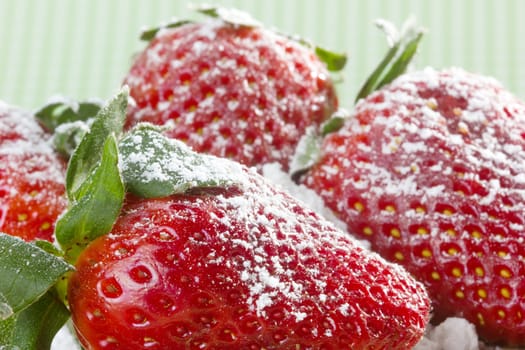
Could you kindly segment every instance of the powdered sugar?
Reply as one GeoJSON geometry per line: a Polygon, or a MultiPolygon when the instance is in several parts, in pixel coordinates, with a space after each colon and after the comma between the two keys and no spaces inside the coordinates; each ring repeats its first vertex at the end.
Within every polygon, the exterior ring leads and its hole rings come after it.
{"type": "Polygon", "coordinates": [[[414,349],[415,350],[476,350],[480,349],[474,326],[463,319],[457,318],[449,318],[441,324],[436,327],[429,326],[426,335],[414,349]]]}
{"type": "MultiPolygon", "coordinates": [[[[473,289],[485,298],[485,290],[498,283],[513,285],[499,293],[510,299],[521,280],[505,280],[496,273],[492,273],[493,267],[503,264],[513,271],[523,268],[520,242],[523,238],[523,229],[525,188],[522,177],[525,172],[524,136],[525,106],[493,80],[467,73],[459,69],[452,69],[441,72],[428,69],[401,76],[397,81],[357,104],[355,112],[336,136],[326,137],[324,165],[314,169],[318,175],[307,174],[305,183],[318,188],[325,201],[344,218],[349,230],[361,237],[371,236],[376,248],[391,259],[398,261],[426,281],[436,299],[448,294],[455,306],[446,310],[450,316],[461,309],[461,315],[475,314],[469,320],[481,328],[490,321],[492,327],[506,329],[519,326],[511,321],[507,313],[499,312],[502,321],[493,321],[488,300],[476,304],[476,311],[470,311],[470,299],[465,292],[473,289]],[[485,279],[474,276],[466,262],[475,260],[472,246],[479,247],[480,268],[485,279]],[[459,264],[458,270],[448,271],[441,259],[459,264]],[[501,247],[499,252],[491,251],[490,245],[501,247]],[[351,160],[350,164],[338,161],[345,158],[351,160]]],[[[514,300],[500,302],[516,305],[514,300]]]]}
{"type": "Polygon", "coordinates": [[[1,144],[0,151],[0,155],[19,154],[31,153],[45,155],[49,155],[55,153],[50,143],[50,136],[45,134],[44,131],[30,113],[10,106],[2,102],[0,105],[0,116],[1,120],[0,127],[0,140],[1,144]],[[38,143],[38,147],[34,146],[38,143]]]}
{"type": "MultiPolygon", "coordinates": [[[[505,350],[504,348],[498,347],[491,347],[479,342],[477,334],[473,325],[464,319],[455,317],[450,317],[440,324],[436,326],[429,324],[424,336],[413,350],[505,350]]],[[[345,227],[324,204],[321,198],[302,185],[298,185],[291,181],[289,175],[284,172],[276,165],[267,165],[264,169],[264,175],[272,181],[278,186],[283,186],[286,190],[298,195],[310,208],[317,208],[316,211],[323,214],[327,217],[338,222],[340,227],[345,227]]],[[[343,315],[347,315],[350,305],[346,303],[339,305],[339,310],[343,315]]],[[[436,194],[443,191],[442,187],[434,188],[436,194]]],[[[365,247],[370,247],[369,242],[363,241],[365,247]]],[[[520,225],[519,229],[524,229],[520,225]]]]}
{"type": "Polygon", "coordinates": [[[0,158],[2,165],[0,172],[0,188],[2,192],[0,199],[0,230],[15,230],[20,232],[8,232],[31,240],[38,234],[50,239],[53,228],[52,223],[57,217],[49,217],[49,223],[40,210],[47,208],[50,216],[57,210],[61,210],[64,200],[61,196],[64,184],[64,170],[62,161],[55,152],[51,143],[51,138],[30,113],[0,102],[0,158]],[[34,232],[25,232],[23,228],[36,220],[43,220],[46,224],[39,230],[31,228],[34,232]],[[11,223],[9,227],[3,226],[6,222],[7,212],[11,214],[11,223]],[[12,220],[17,220],[18,230],[13,224],[12,220]],[[18,213],[17,219],[12,217],[18,213]]]}
{"type": "Polygon", "coordinates": [[[226,16],[226,23],[216,18],[204,22],[187,24],[159,32],[146,50],[137,59],[125,81],[131,88],[131,95],[142,104],[130,109],[130,121],[146,120],[161,125],[172,119],[178,126],[166,133],[175,138],[182,139],[197,151],[235,159],[249,166],[277,161],[286,166],[304,129],[310,124],[319,125],[336,105],[331,79],[324,64],[314,56],[309,48],[273,32],[251,24],[247,26],[235,11],[220,12],[219,17],[226,16]]]}

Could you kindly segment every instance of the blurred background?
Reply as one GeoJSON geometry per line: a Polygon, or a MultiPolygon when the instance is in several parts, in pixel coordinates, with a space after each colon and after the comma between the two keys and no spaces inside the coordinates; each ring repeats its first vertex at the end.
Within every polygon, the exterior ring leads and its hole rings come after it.
{"type": "MultiPolygon", "coordinates": [[[[387,46],[383,33],[373,25],[375,18],[385,18],[400,26],[411,14],[427,30],[413,68],[459,66],[471,71],[495,77],[521,98],[525,98],[525,1],[519,0],[259,0],[207,0],[206,3],[234,7],[251,12],[253,16],[268,25],[288,33],[296,33],[328,49],[348,53],[349,61],[342,75],[343,81],[339,86],[341,105],[349,107],[361,84],[386,52],[387,46]]],[[[132,61],[133,55],[146,45],[138,39],[140,30],[174,18],[201,18],[188,8],[188,4],[201,4],[197,1],[167,0],[0,0],[0,100],[30,109],[39,108],[55,95],[62,95],[79,100],[90,98],[108,99],[117,90],[132,61]]]]}

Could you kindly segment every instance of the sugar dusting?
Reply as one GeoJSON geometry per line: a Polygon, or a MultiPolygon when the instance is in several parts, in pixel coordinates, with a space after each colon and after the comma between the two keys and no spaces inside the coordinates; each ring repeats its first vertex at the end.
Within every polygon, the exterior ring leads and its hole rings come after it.
{"type": "Polygon", "coordinates": [[[8,105],[4,102],[0,101],[0,156],[19,155],[30,153],[39,154],[46,156],[54,154],[53,148],[50,142],[50,136],[46,135],[44,131],[31,115],[30,113],[8,105]],[[34,146],[38,143],[38,147],[34,146]]]}
{"type": "MultiPolygon", "coordinates": [[[[265,309],[272,305],[273,299],[278,293],[285,293],[293,299],[294,295],[300,296],[302,287],[301,283],[289,283],[280,278],[287,273],[280,268],[278,261],[271,266],[278,274],[270,273],[268,269],[245,261],[244,269],[241,273],[241,279],[250,283],[251,300],[257,313],[263,314],[265,309]]],[[[478,342],[473,325],[461,318],[450,318],[435,327],[429,326],[425,336],[417,346],[415,350],[461,350],[490,349],[499,350],[504,348],[496,347],[488,347],[478,342]]],[[[302,186],[298,186],[289,180],[288,174],[281,172],[279,165],[269,165],[264,168],[264,175],[280,186],[287,188],[292,194],[299,197],[313,209],[333,220],[333,214],[324,205],[316,195],[302,186]]],[[[490,152],[486,155],[496,162],[500,161],[503,154],[509,155],[516,149],[512,147],[506,146],[502,149],[490,152]]],[[[470,122],[483,120],[481,116],[475,114],[465,115],[464,124],[458,124],[459,128],[465,130],[470,122]]],[[[401,146],[408,152],[418,152],[423,148],[420,143],[406,143],[401,146]]],[[[493,182],[490,186],[489,195],[482,199],[488,201],[488,197],[494,197],[500,190],[500,183],[493,182]]],[[[236,203],[230,202],[238,207],[240,216],[244,215],[248,216],[252,215],[241,209],[252,204],[241,200],[236,203]]],[[[436,196],[443,191],[442,186],[434,186],[421,195],[426,196],[436,196]]],[[[411,183],[409,178],[401,188],[405,192],[414,194],[415,188],[411,183]]],[[[339,313],[346,315],[351,306],[343,303],[339,307],[339,313]]],[[[292,311],[293,316],[300,322],[306,315],[299,311],[292,311]]],[[[449,172],[452,169],[443,169],[440,164],[434,165],[436,171],[449,172]]],[[[241,240],[234,242],[240,246],[250,247],[247,241],[241,240]]],[[[494,136],[489,133],[485,137],[487,142],[494,142],[494,136]]],[[[479,162],[477,155],[473,153],[470,157],[472,161],[479,162]]],[[[415,169],[400,169],[400,172],[407,174],[415,169]]],[[[424,112],[436,118],[431,108],[424,112]]],[[[257,253],[263,254],[252,246],[256,255],[254,260],[258,260],[257,253]]],[[[422,135],[430,134],[430,130],[421,130],[422,135]]],[[[279,223],[283,225],[292,225],[294,221],[279,223]]],[[[268,205],[267,209],[271,215],[272,206],[268,205]]],[[[481,105],[487,101],[480,100],[476,102],[481,105]]],[[[385,152],[391,152],[392,148],[386,148],[385,152]]],[[[266,215],[262,215],[258,220],[263,220],[266,215]]],[[[318,287],[324,287],[321,280],[318,287]]],[[[520,224],[514,229],[522,229],[520,224]]],[[[59,335],[59,339],[68,335],[59,335]]],[[[337,223],[341,227],[345,227],[341,223],[337,223]]],[[[394,142],[390,147],[396,147],[394,142]]],[[[453,143],[460,140],[452,140],[453,143]]],[[[258,258],[263,259],[262,255],[258,258]]],[[[57,347],[53,349],[61,349],[57,347]]]]}
{"type": "MultiPolygon", "coordinates": [[[[131,95],[138,101],[138,105],[130,109],[131,122],[148,121],[158,124],[178,126],[167,133],[175,138],[183,139],[197,151],[235,159],[250,166],[275,161],[286,165],[304,129],[311,124],[318,125],[334,110],[337,103],[330,76],[325,66],[308,48],[273,32],[259,27],[250,28],[227,25],[216,19],[190,24],[161,31],[142,54],[138,56],[125,82],[131,89],[131,95]],[[147,101],[153,93],[154,101],[147,101]],[[232,30],[238,31],[239,35],[232,34],[232,30]]],[[[236,23],[241,21],[234,12],[226,15],[237,18],[236,23]]]]}
{"type": "MultiPolygon", "coordinates": [[[[492,347],[479,342],[474,326],[465,319],[454,317],[450,317],[437,326],[428,325],[424,336],[419,343],[415,346],[414,350],[506,350],[506,348],[496,346],[492,347]]],[[[303,185],[299,185],[290,180],[289,174],[283,172],[277,164],[268,164],[263,169],[265,178],[266,177],[276,185],[281,186],[287,190],[295,196],[296,195],[310,208],[316,211],[330,220],[335,220],[338,226],[345,230],[344,225],[338,220],[330,209],[325,206],[323,200],[314,192],[303,185]]],[[[345,302],[339,307],[340,313],[345,314],[349,307],[345,302]]],[[[362,242],[365,247],[370,247],[369,242],[362,242]]]]}
{"type": "Polygon", "coordinates": [[[64,171],[63,162],[54,151],[50,135],[46,133],[30,112],[0,102],[0,229],[28,240],[36,238],[51,239],[53,228],[52,224],[65,205],[65,199],[62,195],[64,190],[64,171]],[[44,211],[48,212],[42,215],[44,211]]]}
{"type": "MultiPolygon", "coordinates": [[[[374,242],[384,250],[390,259],[399,261],[409,268],[428,266],[428,278],[454,279],[454,275],[434,258],[460,253],[454,260],[463,263],[471,257],[462,253],[468,244],[475,245],[483,242],[480,254],[485,254],[479,263],[481,271],[488,271],[513,259],[517,271],[523,266],[513,247],[522,247],[524,227],[523,218],[525,188],[522,175],[525,171],[524,144],[525,106],[493,79],[470,74],[456,67],[439,73],[431,68],[401,76],[391,87],[370,96],[368,100],[374,103],[358,103],[355,114],[340,132],[330,138],[329,158],[319,172],[323,174],[323,183],[310,176],[308,185],[320,183],[320,193],[333,209],[345,214],[350,230],[362,236],[376,233],[374,242]],[[428,249],[401,250],[417,243],[414,232],[417,225],[417,237],[429,235],[428,249]],[[457,231],[457,239],[450,238],[455,231],[446,231],[437,225],[449,213],[457,231]],[[453,242],[458,245],[448,250],[443,246],[431,245],[433,241],[453,242]],[[502,235],[492,228],[497,225],[513,231],[502,235]],[[502,249],[498,254],[489,254],[491,244],[502,249]],[[352,161],[343,165],[337,160],[346,158],[352,161]],[[334,188],[325,189],[322,184],[329,184],[334,188]]],[[[486,283],[489,279],[478,282],[467,267],[463,266],[452,273],[465,274],[465,290],[481,287],[475,283],[486,283]]],[[[494,274],[492,283],[510,283],[504,294],[515,294],[519,279],[510,282],[502,281],[502,276],[494,274]]],[[[444,299],[443,295],[455,295],[459,300],[463,296],[462,292],[451,288],[435,295],[444,299]]],[[[479,314],[472,322],[494,322],[488,311],[483,315],[479,314]]],[[[457,303],[467,308],[467,298],[457,303]]],[[[442,331],[433,335],[440,340],[442,331]]],[[[463,348],[470,348],[458,339],[463,348]]],[[[509,323],[501,328],[511,327],[509,318],[509,323]]]]}
{"type": "MultiPolygon", "coordinates": [[[[234,290],[239,292],[239,302],[255,315],[283,327],[294,329],[307,318],[324,321],[308,325],[308,329],[322,340],[331,341],[332,337],[347,335],[348,331],[336,326],[348,318],[353,320],[366,309],[366,321],[373,323],[388,322],[399,331],[381,328],[376,331],[382,336],[398,339],[400,332],[407,341],[415,342],[416,330],[423,331],[425,315],[420,310],[426,310],[428,301],[422,291],[422,286],[409,277],[407,273],[398,266],[387,262],[374,253],[365,251],[346,234],[310,210],[304,208],[302,203],[276,187],[271,186],[255,170],[243,167],[235,183],[240,192],[233,189],[210,196],[184,196],[165,199],[168,203],[153,200],[145,203],[155,216],[142,214],[145,208],[140,206],[128,208],[114,230],[114,238],[122,228],[128,234],[135,229],[139,237],[150,237],[149,230],[156,230],[161,221],[164,225],[186,219],[189,227],[194,221],[200,229],[181,232],[182,251],[187,251],[189,259],[180,257],[177,266],[195,267],[192,289],[221,287],[227,297],[234,290]],[[389,286],[397,291],[386,299],[380,288],[389,286]],[[414,327],[414,332],[403,333],[407,326],[414,327]],[[206,242],[206,249],[193,249],[199,246],[206,242]],[[177,205],[180,211],[171,210],[172,205],[177,205]],[[201,228],[205,220],[205,230],[201,228]],[[353,300],[351,305],[346,300],[353,300]],[[380,305],[386,306],[382,311],[380,305]]],[[[233,306],[229,305],[223,312],[231,312],[233,306]]],[[[347,342],[360,342],[359,338],[347,342]]]]}

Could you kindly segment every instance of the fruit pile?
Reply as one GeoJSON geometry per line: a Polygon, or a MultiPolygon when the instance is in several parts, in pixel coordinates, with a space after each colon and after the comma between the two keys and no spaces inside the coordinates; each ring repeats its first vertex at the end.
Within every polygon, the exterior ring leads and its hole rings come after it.
{"type": "Polygon", "coordinates": [[[33,114],[0,103],[0,302],[0,349],[49,349],[57,332],[68,322],[84,349],[411,349],[419,343],[430,325],[452,317],[462,318],[474,325],[481,342],[492,345],[525,346],[524,273],[525,179],[525,105],[495,81],[457,69],[405,73],[422,34],[418,29],[401,34],[361,91],[352,112],[340,111],[332,73],[343,68],[345,57],[265,28],[246,14],[233,10],[205,7],[199,10],[210,18],[202,22],[180,21],[144,32],[147,47],[136,58],[118,94],[103,105],[53,103],[33,114]],[[315,192],[347,230],[342,230],[261,174],[273,164],[299,186],[315,192]],[[371,250],[364,248],[356,238],[369,241],[371,250]]]}

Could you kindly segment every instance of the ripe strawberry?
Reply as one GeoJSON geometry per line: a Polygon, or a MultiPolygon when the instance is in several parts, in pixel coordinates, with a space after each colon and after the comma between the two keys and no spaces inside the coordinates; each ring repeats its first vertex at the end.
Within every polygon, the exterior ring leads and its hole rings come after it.
{"type": "MultiPolygon", "coordinates": [[[[163,198],[149,199],[129,198],[112,232],[93,241],[80,255],[69,283],[69,301],[75,326],[83,346],[87,349],[384,349],[408,349],[415,345],[423,334],[429,311],[429,303],[424,288],[397,265],[387,263],[377,255],[364,250],[353,239],[339,231],[287,194],[272,187],[254,171],[239,167],[237,184],[225,187],[197,189],[163,198]]],[[[134,162],[141,158],[133,156],[134,162]]]]}
{"type": "Polygon", "coordinates": [[[65,209],[66,203],[64,195],[64,182],[65,164],[53,150],[50,144],[50,137],[42,128],[33,116],[26,112],[0,102],[0,162],[1,166],[0,171],[0,231],[12,235],[17,236],[27,241],[38,239],[52,240],[55,222],[59,214],[65,209]]]}
{"type": "Polygon", "coordinates": [[[263,163],[278,162],[286,169],[297,143],[309,125],[318,125],[330,116],[338,104],[335,89],[326,65],[317,56],[313,49],[289,38],[266,29],[252,22],[248,24],[231,21],[224,9],[214,9],[217,15],[223,18],[201,23],[182,23],[174,28],[160,30],[147,47],[136,59],[124,81],[130,88],[130,95],[137,103],[128,110],[128,127],[142,121],[169,126],[167,135],[184,141],[197,151],[232,158],[246,165],[261,168],[263,163]]]}
{"type": "Polygon", "coordinates": [[[488,342],[512,346],[525,345],[525,308],[523,302],[525,295],[525,249],[523,243],[525,236],[525,105],[508,92],[496,81],[457,69],[438,71],[428,69],[405,75],[359,102],[352,115],[340,130],[328,135],[323,141],[320,159],[302,179],[303,183],[312,188],[323,197],[326,203],[347,225],[349,231],[371,242],[372,248],[388,259],[400,263],[426,285],[432,298],[435,322],[450,316],[462,316],[476,325],[479,335],[488,342]]]}

